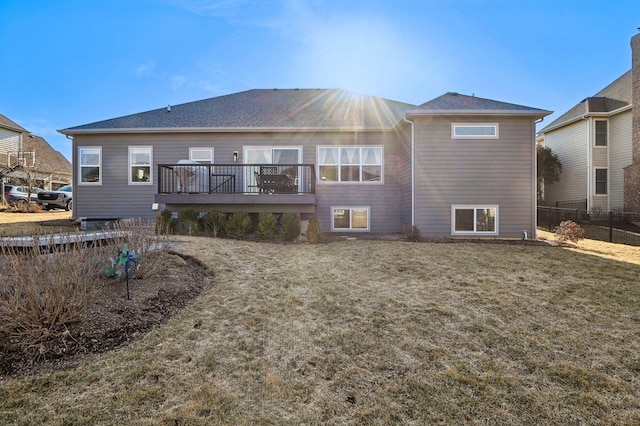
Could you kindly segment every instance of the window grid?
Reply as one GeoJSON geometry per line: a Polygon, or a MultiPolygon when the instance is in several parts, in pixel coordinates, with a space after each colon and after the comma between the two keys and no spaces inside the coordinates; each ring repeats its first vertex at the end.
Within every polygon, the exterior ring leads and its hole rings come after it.
{"type": "Polygon", "coordinates": [[[152,147],[147,146],[145,147],[129,147],[129,184],[152,184],[152,147]]]}
{"type": "Polygon", "coordinates": [[[101,185],[101,173],[102,169],[101,162],[102,158],[101,151],[101,147],[79,147],[78,153],[79,163],[79,185],[101,185]]]}
{"type": "Polygon", "coordinates": [[[379,146],[371,146],[349,147],[345,146],[343,147],[318,147],[318,178],[320,182],[349,183],[382,183],[383,169],[383,149],[379,146]]]}
{"type": "Polygon", "coordinates": [[[595,120],[595,146],[604,147],[608,146],[608,122],[605,120],[595,120]]]}
{"type": "Polygon", "coordinates": [[[608,191],[607,192],[608,180],[608,170],[604,168],[596,168],[595,171],[595,195],[607,195],[608,191]]]}

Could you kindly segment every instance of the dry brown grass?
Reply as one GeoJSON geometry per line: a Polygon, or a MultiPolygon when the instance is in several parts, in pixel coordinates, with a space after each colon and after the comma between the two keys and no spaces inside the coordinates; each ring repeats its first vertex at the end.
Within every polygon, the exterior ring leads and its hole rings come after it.
{"type": "Polygon", "coordinates": [[[7,236],[17,236],[39,234],[44,234],[56,232],[68,232],[73,231],[77,228],[71,218],[71,212],[58,210],[54,211],[44,211],[35,206],[30,206],[35,210],[32,212],[22,212],[0,211],[0,237],[7,236]]]}
{"type": "Polygon", "coordinates": [[[581,241],[577,250],[546,246],[470,243],[414,243],[356,240],[317,245],[260,243],[181,236],[185,243],[175,249],[208,264],[215,275],[214,288],[166,324],[132,345],[113,353],[91,356],[73,370],[0,381],[0,424],[235,424],[631,424],[640,423],[640,296],[638,263],[613,251],[581,241]]]}

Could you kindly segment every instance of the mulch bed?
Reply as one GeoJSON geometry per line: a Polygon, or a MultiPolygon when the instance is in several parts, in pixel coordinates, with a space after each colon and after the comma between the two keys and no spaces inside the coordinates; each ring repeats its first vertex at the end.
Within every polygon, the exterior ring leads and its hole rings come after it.
{"type": "Polygon", "coordinates": [[[152,277],[130,281],[130,301],[126,297],[126,282],[110,281],[105,280],[98,290],[82,322],[68,325],[68,331],[63,338],[48,343],[47,352],[37,360],[26,359],[20,354],[12,354],[0,353],[0,376],[18,376],[63,368],[72,368],[85,354],[106,352],[127,344],[141,337],[153,328],[161,325],[212,286],[212,275],[205,266],[190,258],[171,253],[160,272],[152,277]]]}

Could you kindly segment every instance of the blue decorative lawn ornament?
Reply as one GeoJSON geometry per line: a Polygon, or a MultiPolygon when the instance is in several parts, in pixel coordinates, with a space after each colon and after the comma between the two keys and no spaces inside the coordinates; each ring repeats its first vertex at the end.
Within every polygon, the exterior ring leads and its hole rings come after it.
{"type": "Polygon", "coordinates": [[[116,258],[110,258],[112,265],[105,271],[108,277],[113,278],[118,278],[119,281],[123,281],[126,277],[127,287],[127,299],[130,300],[129,279],[135,277],[135,272],[140,266],[139,256],[134,251],[130,251],[128,246],[125,242],[122,252],[118,247],[118,253],[116,258]]]}

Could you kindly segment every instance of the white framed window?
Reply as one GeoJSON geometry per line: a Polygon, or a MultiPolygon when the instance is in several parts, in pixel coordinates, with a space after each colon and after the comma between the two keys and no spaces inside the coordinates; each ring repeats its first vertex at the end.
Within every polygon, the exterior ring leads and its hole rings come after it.
{"type": "Polygon", "coordinates": [[[339,147],[320,146],[317,148],[318,170],[318,180],[325,183],[332,182],[352,183],[356,182],[365,183],[382,183],[383,179],[383,146],[363,146],[349,147],[345,146],[339,147]]]}
{"type": "Polygon", "coordinates": [[[452,235],[498,235],[498,206],[476,205],[452,205],[451,210],[451,231],[452,235]]]}
{"type": "Polygon", "coordinates": [[[331,231],[370,231],[370,207],[348,207],[340,206],[331,208],[331,231]]]}
{"type": "Polygon", "coordinates": [[[79,171],[78,169],[79,177],[79,185],[101,185],[102,181],[101,177],[102,166],[101,162],[102,158],[101,151],[101,147],[79,147],[78,149],[79,171]]]}
{"type": "Polygon", "coordinates": [[[594,173],[595,181],[594,191],[595,195],[608,195],[608,169],[604,168],[596,168],[594,173]]]}
{"type": "Polygon", "coordinates": [[[499,139],[499,128],[498,123],[452,123],[452,139],[499,139]]]}
{"type": "Polygon", "coordinates": [[[213,164],[213,148],[189,148],[189,160],[196,161],[203,164],[213,164]]]}
{"type": "Polygon", "coordinates": [[[606,147],[608,144],[608,120],[595,120],[595,146],[600,147],[606,147]]]}
{"type": "Polygon", "coordinates": [[[152,172],[152,146],[129,146],[129,184],[135,184],[150,185],[153,183],[152,172]]]}

